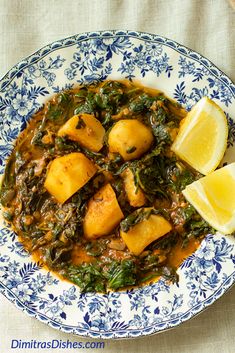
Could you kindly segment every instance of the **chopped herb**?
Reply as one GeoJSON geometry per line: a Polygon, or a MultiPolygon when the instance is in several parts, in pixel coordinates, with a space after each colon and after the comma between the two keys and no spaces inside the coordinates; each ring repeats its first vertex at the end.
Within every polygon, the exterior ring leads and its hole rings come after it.
{"type": "Polygon", "coordinates": [[[128,154],[130,154],[134,152],[134,150],[135,152],[137,148],[134,146],[130,147],[126,150],[127,155],[128,154]]]}
{"type": "Polygon", "coordinates": [[[83,117],[78,117],[78,122],[76,126],[76,130],[77,129],[85,128],[86,126],[86,125],[83,119],[81,118],[83,117]]]}

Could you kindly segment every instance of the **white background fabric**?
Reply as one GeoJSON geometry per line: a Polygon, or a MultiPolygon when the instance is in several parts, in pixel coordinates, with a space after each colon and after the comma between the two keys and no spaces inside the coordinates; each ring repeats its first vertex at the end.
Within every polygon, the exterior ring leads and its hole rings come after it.
{"type": "MultiPolygon", "coordinates": [[[[129,29],[149,32],[162,35],[175,40],[197,51],[205,56],[235,81],[235,13],[229,1],[221,0],[96,0],[0,0],[0,76],[4,75],[11,67],[22,59],[41,47],[55,40],[68,36],[86,31],[92,31],[108,29],[129,29]]],[[[95,351],[99,352],[120,353],[154,353],[235,353],[235,288],[233,288],[206,311],[190,321],[175,329],[161,334],[135,340],[107,341],[104,349],[79,349],[80,352],[95,351]]],[[[70,336],[52,329],[21,312],[0,295],[0,353],[19,352],[42,352],[42,350],[19,350],[10,348],[12,339],[32,340],[70,339],[74,341],[92,341],[92,339],[82,339],[70,336]]],[[[78,351],[79,350],[65,350],[56,350],[56,353],[78,351]]]]}

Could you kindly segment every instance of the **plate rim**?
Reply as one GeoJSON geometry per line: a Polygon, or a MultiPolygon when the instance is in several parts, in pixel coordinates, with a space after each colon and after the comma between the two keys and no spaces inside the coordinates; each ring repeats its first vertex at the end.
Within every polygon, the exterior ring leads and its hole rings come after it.
{"type": "MultiPolygon", "coordinates": [[[[42,59],[42,58],[55,51],[76,45],[77,43],[95,38],[111,38],[121,36],[126,36],[142,40],[148,40],[152,42],[158,42],[174,50],[184,56],[198,62],[208,69],[212,75],[220,78],[229,89],[235,98],[235,84],[228,76],[211,61],[196,51],[185,46],[172,39],[156,34],[141,31],[123,30],[103,30],[101,31],[90,31],[72,35],[49,43],[22,59],[10,69],[0,79],[0,95],[20,71],[42,59]],[[211,70],[217,71],[212,73],[211,70]]],[[[200,303],[201,309],[194,311],[196,305],[182,315],[184,316],[191,312],[188,318],[180,317],[180,321],[175,324],[170,323],[170,327],[165,327],[161,329],[156,325],[138,329],[115,331],[95,331],[79,328],[69,325],[61,324],[43,314],[37,312],[37,310],[28,308],[26,304],[20,303],[20,299],[7,287],[0,281],[0,293],[4,295],[9,301],[13,302],[16,307],[29,315],[34,317],[52,327],[67,333],[72,333],[81,337],[87,337],[107,339],[123,339],[143,337],[163,332],[178,326],[182,323],[197,316],[216,301],[235,284],[235,270],[221,285],[213,294],[213,299],[211,296],[200,303]],[[132,331],[136,331],[135,336],[128,333],[132,331]],[[122,337],[121,332],[127,332],[122,337]],[[230,284],[226,286],[226,283],[231,280],[230,284]],[[75,332],[78,329],[79,333],[75,332]]]]}
{"type": "Polygon", "coordinates": [[[18,72],[13,73],[15,69],[19,70],[19,71],[25,68],[30,64],[36,63],[39,60],[50,53],[57,50],[61,48],[69,47],[75,44],[79,41],[87,40],[101,36],[105,38],[117,36],[127,36],[140,39],[146,40],[151,40],[157,41],[157,38],[163,40],[161,43],[182,54],[196,61],[205,66],[209,69],[214,67],[220,73],[220,77],[225,78],[227,82],[223,82],[227,85],[231,86],[231,90],[234,97],[235,97],[235,82],[225,73],[209,59],[197,51],[179,43],[179,42],[164,36],[148,32],[143,31],[125,30],[117,30],[115,29],[113,30],[87,31],[69,36],[49,43],[38,49],[19,61],[13,66],[2,76],[0,76],[0,93],[8,84],[4,85],[4,80],[11,80],[7,83],[9,83],[13,80],[17,73],[18,72]],[[199,59],[203,59],[207,64],[203,63],[190,55],[199,55],[199,59]],[[34,60],[29,63],[28,61],[36,55],[41,56],[34,60]],[[47,49],[47,47],[51,49],[44,54],[45,55],[40,55],[42,51],[47,49]],[[67,42],[67,46],[62,43],[74,39],[76,40],[72,43],[67,42]],[[177,49],[185,49],[189,52],[187,54],[177,49]],[[53,45],[59,43],[61,45],[52,48],[53,45]],[[172,46],[173,43],[176,44],[176,47],[172,46]],[[211,67],[208,68],[208,62],[211,67]],[[153,38],[148,37],[152,36],[153,38]]]}
{"type": "MultiPolygon", "coordinates": [[[[116,340],[131,339],[152,336],[175,328],[186,322],[195,318],[207,309],[212,305],[232,288],[235,284],[235,270],[221,285],[213,294],[213,296],[218,294],[217,298],[211,302],[211,297],[210,297],[199,303],[203,308],[194,313],[189,317],[183,318],[177,323],[168,327],[165,327],[156,331],[153,330],[153,326],[149,326],[142,329],[138,329],[128,330],[128,332],[134,331],[137,335],[127,335],[125,329],[118,331],[109,331],[99,332],[90,329],[89,332],[85,329],[79,328],[79,329],[74,326],[64,324],[60,324],[55,320],[48,317],[44,314],[39,313],[34,309],[30,309],[23,303],[19,299],[14,292],[1,282],[0,283],[0,293],[9,301],[14,304],[15,307],[29,316],[35,318],[39,321],[53,328],[68,334],[73,334],[78,337],[82,337],[99,338],[106,340],[114,339],[116,340]],[[227,287],[225,287],[225,284],[230,280],[233,282],[227,287]],[[121,333],[123,333],[126,335],[121,336],[121,333]],[[78,334],[76,330],[80,331],[78,334]],[[152,332],[148,332],[149,329],[152,332]]],[[[186,312],[185,315],[191,312],[194,308],[198,306],[199,304],[197,304],[186,312]]],[[[170,322],[173,320],[167,320],[170,322]]]]}

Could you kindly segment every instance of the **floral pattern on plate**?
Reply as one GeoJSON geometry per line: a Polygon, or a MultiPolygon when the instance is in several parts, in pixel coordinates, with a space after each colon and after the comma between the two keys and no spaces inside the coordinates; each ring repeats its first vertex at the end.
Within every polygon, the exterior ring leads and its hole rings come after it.
{"type": "MultiPolygon", "coordinates": [[[[197,251],[186,259],[178,270],[180,281],[176,284],[171,284],[162,279],[155,283],[129,290],[104,294],[96,293],[80,293],[79,288],[56,277],[42,268],[41,263],[35,263],[24,249],[14,233],[2,221],[0,235],[0,291],[20,309],[55,328],[83,336],[110,338],[135,337],[159,332],[173,327],[187,320],[197,314],[221,296],[235,281],[235,241],[233,236],[212,235],[208,234],[197,251]]],[[[155,35],[129,31],[107,31],[81,34],[50,44],[24,60],[11,69],[0,81],[0,173],[3,173],[6,159],[12,149],[15,139],[26,124],[31,115],[40,108],[47,99],[60,90],[71,88],[78,84],[109,79],[121,79],[138,80],[146,86],[158,88],[189,109],[204,95],[213,99],[225,110],[230,126],[229,150],[225,161],[231,161],[235,136],[234,118],[235,104],[235,86],[224,74],[205,58],[171,40],[155,35]]]]}

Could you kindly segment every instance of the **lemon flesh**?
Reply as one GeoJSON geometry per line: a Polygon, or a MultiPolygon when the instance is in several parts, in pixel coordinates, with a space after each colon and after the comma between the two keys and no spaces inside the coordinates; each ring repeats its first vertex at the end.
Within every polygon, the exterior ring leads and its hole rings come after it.
{"type": "Polygon", "coordinates": [[[206,176],[217,168],[223,157],[227,146],[228,130],[227,118],[221,108],[207,97],[203,97],[192,109],[188,114],[180,127],[179,132],[171,148],[173,152],[195,169],[206,176]]]}
{"type": "Polygon", "coordinates": [[[235,231],[235,163],[232,163],[219,169],[187,186],[183,192],[183,194],[187,200],[191,203],[201,216],[214,228],[224,234],[230,234],[235,231]]]}

